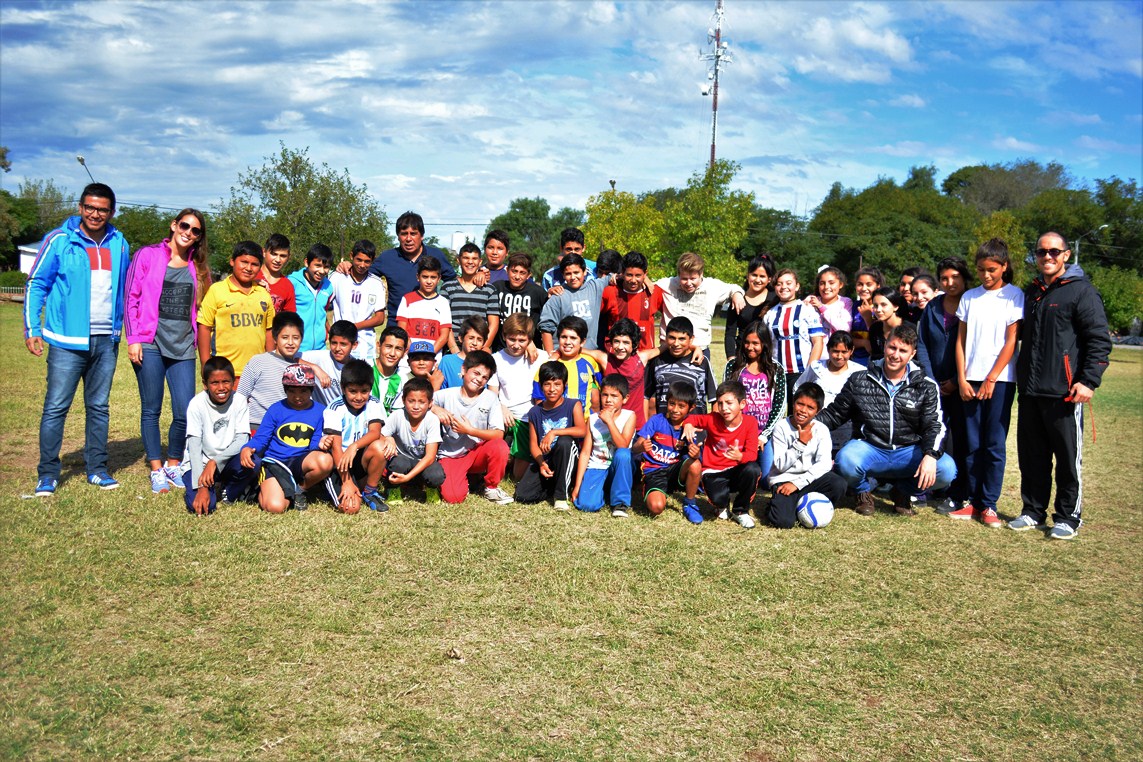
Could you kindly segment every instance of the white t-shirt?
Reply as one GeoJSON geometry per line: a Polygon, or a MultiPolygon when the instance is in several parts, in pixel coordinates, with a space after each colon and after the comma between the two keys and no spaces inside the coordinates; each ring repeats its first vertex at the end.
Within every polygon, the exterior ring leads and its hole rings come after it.
{"type": "Polygon", "coordinates": [[[509,355],[506,350],[500,350],[494,354],[497,371],[489,385],[497,387],[500,400],[518,420],[522,420],[532,408],[533,381],[538,367],[549,359],[549,355],[543,350],[538,350],[537,358],[534,363],[529,363],[526,354],[516,357],[509,355]]]}
{"type": "Polygon", "coordinates": [[[662,292],[662,315],[660,331],[660,339],[665,341],[667,324],[675,317],[687,317],[692,323],[694,331],[694,342],[696,346],[705,348],[710,346],[712,333],[711,325],[713,316],[719,305],[729,300],[733,294],[744,294],[743,287],[733,284],[728,284],[714,278],[704,277],[694,293],[689,295],[681,289],[678,277],[660,279],[655,284],[655,288],[662,292]]]}
{"type": "MultiPolygon", "coordinates": [[[[377,312],[386,309],[388,295],[385,282],[377,276],[370,274],[360,283],[356,282],[351,275],[334,272],[329,277],[333,290],[333,308],[335,320],[347,320],[354,323],[362,322],[372,317],[377,312]]],[[[376,338],[375,328],[358,329],[358,341],[351,353],[353,357],[372,363],[376,356],[376,338]]]]}
{"type": "Polygon", "coordinates": [[[300,358],[317,366],[330,377],[331,381],[329,388],[323,388],[319,382],[315,386],[315,398],[322,404],[327,407],[343,396],[340,384],[343,365],[336,362],[327,348],[318,350],[306,350],[300,358]]]}
{"type": "Polygon", "coordinates": [[[188,406],[186,424],[186,437],[197,437],[202,440],[203,454],[208,459],[212,459],[231,445],[240,433],[248,438],[250,428],[249,413],[246,398],[236,393],[232,395],[229,406],[220,409],[211,402],[207,391],[202,391],[196,395],[188,406]]]}
{"type": "MultiPolygon", "coordinates": [[[[968,290],[962,297],[956,315],[966,328],[965,359],[965,376],[967,380],[976,382],[985,381],[1004,345],[1006,329],[1011,325],[1023,319],[1024,295],[1019,288],[1011,284],[1006,284],[999,289],[988,291],[981,286],[968,290]]],[[[1008,364],[998,375],[996,380],[1002,382],[1015,382],[1016,351],[1008,364]]]]}
{"type": "Polygon", "coordinates": [[[822,359],[812,363],[796,381],[796,386],[799,387],[806,383],[816,383],[821,387],[825,395],[825,400],[822,406],[823,410],[831,404],[840,392],[851,375],[866,368],[850,361],[843,372],[835,374],[828,369],[828,360],[822,359]]]}
{"type": "MultiPolygon", "coordinates": [[[[587,469],[606,469],[610,466],[616,447],[610,429],[597,413],[591,413],[589,417],[589,424],[591,431],[591,449],[587,469]]],[[[617,429],[622,430],[628,421],[634,419],[634,412],[623,408],[616,417],[615,424],[617,429]]]]}
{"type": "Polygon", "coordinates": [[[341,445],[343,452],[354,442],[366,435],[371,424],[375,422],[380,423],[385,420],[383,408],[377,400],[370,397],[363,408],[355,413],[349,408],[344,399],[339,399],[325,409],[323,416],[323,434],[341,435],[341,445]]]}
{"type": "MultiPolygon", "coordinates": [[[[464,398],[462,386],[437,391],[434,396],[434,403],[452,414],[461,416],[474,428],[492,431],[505,429],[500,402],[496,394],[487,389],[483,390],[475,399],[464,398]]],[[[441,457],[458,457],[470,452],[485,441],[469,435],[462,435],[442,425],[442,444],[438,452],[441,457]]]]}
{"type": "Polygon", "coordinates": [[[424,457],[427,445],[433,443],[442,443],[441,425],[438,417],[430,409],[415,430],[404,413],[398,413],[391,416],[386,421],[382,429],[382,435],[393,437],[399,454],[417,461],[424,457]]]}

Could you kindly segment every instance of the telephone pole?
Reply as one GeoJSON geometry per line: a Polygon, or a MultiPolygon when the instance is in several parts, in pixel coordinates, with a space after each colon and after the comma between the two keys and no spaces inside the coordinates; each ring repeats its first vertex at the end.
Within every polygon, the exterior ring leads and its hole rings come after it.
{"type": "Polygon", "coordinates": [[[709,52],[700,54],[700,60],[711,62],[708,72],[708,80],[713,84],[703,86],[702,91],[703,95],[712,95],[712,133],[710,163],[712,169],[716,159],[717,122],[719,80],[722,67],[732,62],[729,50],[729,45],[721,39],[722,24],[724,15],[723,0],[717,0],[717,6],[712,18],[712,27],[708,29],[708,44],[712,44],[714,48],[709,52]]]}

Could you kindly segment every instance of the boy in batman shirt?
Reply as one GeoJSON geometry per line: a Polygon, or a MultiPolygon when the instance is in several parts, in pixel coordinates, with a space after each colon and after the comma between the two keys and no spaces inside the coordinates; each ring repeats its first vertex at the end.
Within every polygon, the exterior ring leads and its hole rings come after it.
{"type": "Polygon", "coordinates": [[[263,479],[259,488],[259,504],[264,511],[282,514],[292,505],[297,510],[305,510],[307,506],[305,491],[326,479],[332,471],[333,461],[330,453],[319,450],[325,407],[313,400],[315,378],[312,368],[292,363],[282,373],[286,399],[275,403],[266,411],[257,432],[240,452],[240,462],[247,468],[256,468],[260,462],[263,468],[263,479]]]}

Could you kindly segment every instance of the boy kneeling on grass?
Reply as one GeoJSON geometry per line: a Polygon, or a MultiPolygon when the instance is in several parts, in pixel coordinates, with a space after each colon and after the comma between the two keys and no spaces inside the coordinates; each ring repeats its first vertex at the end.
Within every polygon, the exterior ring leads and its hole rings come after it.
{"type": "MultiPolygon", "coordinates": [[[[386,451],[391,453],[387,464],[389,489],[386,499],[389,505],[397,505],[403,502],[402,491],[421,482],[425,487],[425,503],[437,503],[441,500],[440,488],[445,480],[445,472],[437,457],[442,438],[440,420],[431,410],[433,395],[432,384],[426,379],[414,377],[407,380],[402,390],[403,407],[388,418],[382,428],[382,434],[387,440],[386,451]]],[[[388,507],[378,507],[383,511],[388,507]]]]}
{"type": "Polygon", "coordinates": [[[340,385],[344,395],[326,408],[323,417],[323,435],[319,448],[331,453],[334,470],[330,480],[330,491],[336,506],[346,514],[356,514],[364,504],[372,510],[385,510],[378,487],[389,453],[381,437],[381,426],[384,416],[380,403],[371,396],[373,373],[369,363],[351,357],[342,368],[340,385]],[[363,491],[358,485],[358,480],[365,480],[363,491]]]}
{"type": "MultiPolygon", "coordinates": [[[[685,486],[684,477],[690,462],[699,457],[702,448],[693,441],[682,438],[682,428],[685,420],[695,407],[696,393],[693,386],[685,382],[678,381],[671,384],[667,392],[666,413],[653,414],[640,430],[632,448],[633,454],[643,456],[642,464],[644,488],[644,503],[651,514],[656,517],[664,511],[669,494],[685,486]]],[[[682,509],[684,516],[693,523],[701,523],[702,517],[693,498],[684,501],[682,509]]]]}
{"type": "Polygon", "coordinates": [[[604,377],[601,386],[601,411],[590,415],[579,461],[576,483],[572,496],[576,509],[588,512],[597,512],[606,504],[610,504],[612,517],[627,518],[630,507],[633,476],[630,446],[635,432],[635,413],[624,407],[628,397],[628,382],[622,375],[615,373],[604,377]]]}
{"type": "Polygon", "coordinates": [[[305,491],[327,478],[333,469],[333,460],[329,453],[318,450],[325,407],[312,401],[315,381],[313,370],[295,363],[284,370],[282,381],[285,391],[285,400],[273,404],[268,410],[256,434],[240,452],[242,466],[255,470],[261,464],[264,478],[259,488],[259,504],[264,511],[283,514],[291,505],[300,512],[308,507],[305,491]]]}
{"type": "Polygon", "coordinates": [[[530,453],[533,461],[516,487],[515,501],[521,503],[537,503],[553,498],[555,510],[564,511],[570,508],[569,498],[574,483],[579,455],[579,447],[586,429],[582,404],[578,400],[565,397],[569,370],[563,363],[552,360],[541,365],[538,372],[538,381],[543,393],[542,401],[533,407],[526,417],[529,423],[530,453]]]}
{"type": "Polygon", "coordinates": [[[754,528],[755,524],[749,513],[761,474],[761,468],[758,462],[759,451],[757,422],[754,417],[744,415],[746,389],[739,381],[728,381],[718,386],[715,392],[715,413],[688,416],[683,429],[683,438],[693,439],[698,430],[706,432],[701,461],[690,461],[686,471],[686,499],[693,503],[701,481],[710,502],[717,511],[720,519],[730,519],[728,511],[733,493],[733,518],[744,529],[754,528]]]}
{"type": "Polygon", "coordinates": [[[232,502],[244,493],[254,475],[253,471],[242,467],[237,457],[249,438],[249,413],[245,398],[234,394],[234,371],[232,363],[224,357],[216,356],[205,361],[202,371],[204,390],[194,397],[188,406],[186,452],[181,470],[188,512],[200,515],[212,513],[216,510],[216,488],[222,489],[223,502],[232,502]]]}
{"type": "Polygon", "coordinates": [[[776,424],[772,438],[775,458],[768,477],[774,494],[767,512],[768,522],[778,528],[790,528],[795,525],[798,500],[807,493],[816,492],[823,494],[837,507],[847,489],[846,479],[832,471],[833,462],[831,454],[832,443],[830,429],[814,418],[824,405],[825,393],[819,385],[811,382],[801,385],[794,394],[792,415],[776,424]]]}

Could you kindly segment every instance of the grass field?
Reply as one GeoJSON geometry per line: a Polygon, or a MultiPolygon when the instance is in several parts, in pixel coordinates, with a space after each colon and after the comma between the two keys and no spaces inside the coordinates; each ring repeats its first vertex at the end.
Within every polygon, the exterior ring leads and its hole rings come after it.
{"type": "MultiPolygon", "coordinates": [[[[18,308],[0,304],[6,440],[0,440],[0,757],[28,759],[413,759],[1006,760],[1143,758],[1140,500],[1143,352],[1117,349],[1096,401],[1097,444],[1086,443],[1085,522],[1079,541],[1068,543],[950,520],[927,511],[908,521],[884,509],[870,519],[843,510],[825,530],[742,529],[727,521],[691,526],[674,510],[655,520],[640,512],[628,520],[471,500],[459,507],[406,505],[387,514],[340,515],[317,503],[305,514],[263,515],[254,507],[224,507],[212,518],[195,519],[183,511],[181,494],[151,497],[140,451],[136,382],[123,351],[112,400],[112,467],[123,488],[103,494],[83,484],[81,406],[68,419],[62,490],[52,500],[20,499],[33,489],[46,366],[23,349],[18,308]]],[[[1011,449],[1001,514],[1017,512],[1015,452],[1011,449]]]]}

